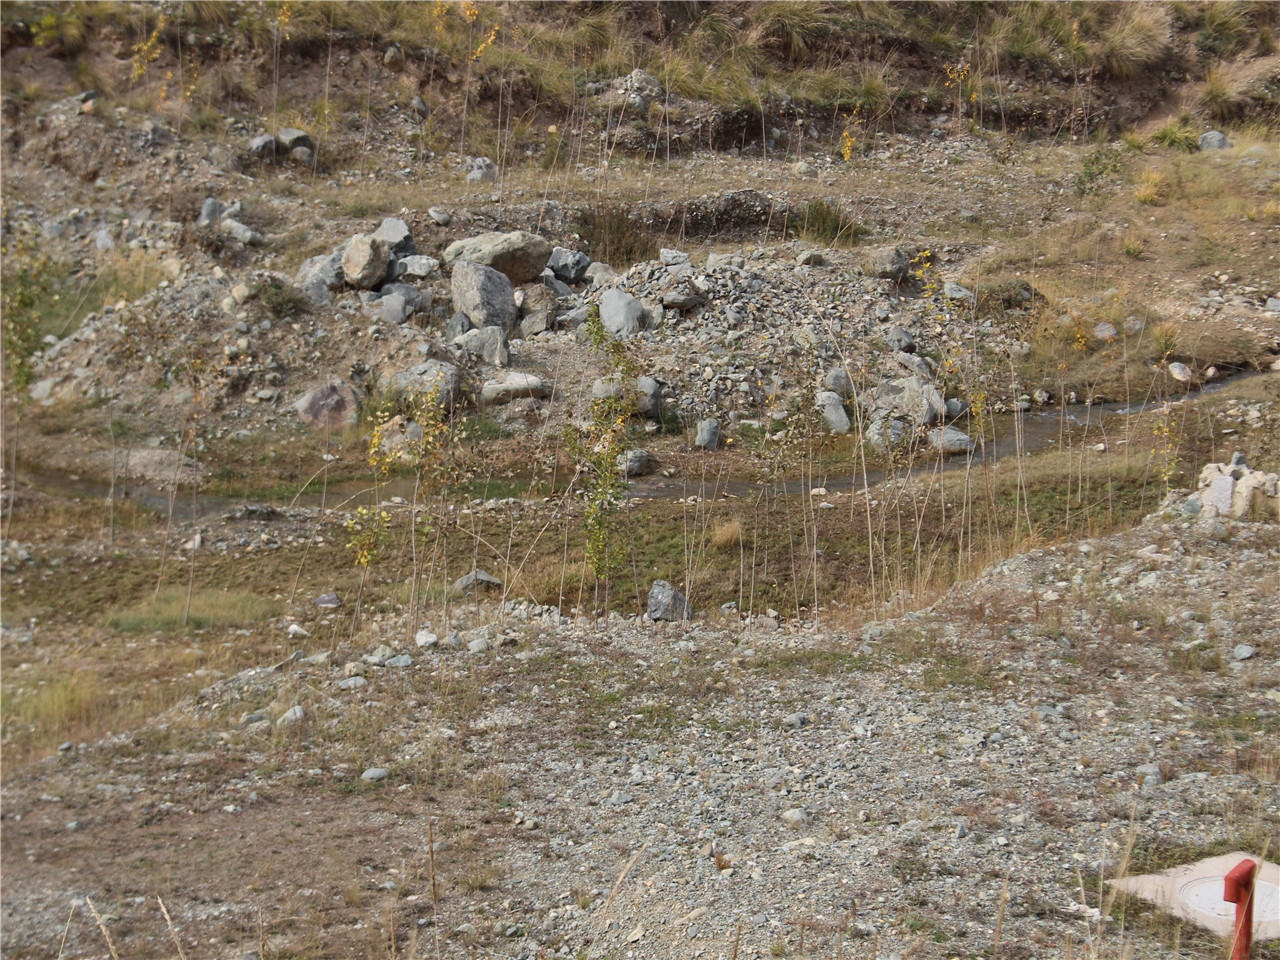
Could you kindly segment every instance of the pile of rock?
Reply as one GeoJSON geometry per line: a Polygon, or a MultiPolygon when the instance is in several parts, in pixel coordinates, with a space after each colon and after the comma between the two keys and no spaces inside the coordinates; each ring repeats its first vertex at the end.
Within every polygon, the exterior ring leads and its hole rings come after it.
{"type": "Polygon", "coordinates": [[[254,137],[250,142],[249,153],[258,160],[267,161],[286,158],[300,165],[312,165],[315,160],[315,144],[307,133],[295,128],[283,128],[276,135],[262,134],[254,137]]]}
{"type": "Polygon", "coordinates": [[[1249,468],[1242,454],[1236,453],[1229,464],[1212,463],[1205,466],[1200,474],[1197,492],[1186,499],[1182,508],[1185,515],[1205,518],[1227,517],[1241,519],[1280,521],[1280,475],[1249,468]]]}

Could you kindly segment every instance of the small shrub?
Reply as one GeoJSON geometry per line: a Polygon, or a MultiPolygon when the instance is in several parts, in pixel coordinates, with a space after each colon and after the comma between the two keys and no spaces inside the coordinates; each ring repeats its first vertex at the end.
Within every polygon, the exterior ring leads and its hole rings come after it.
{"type": "Polygon", "coordinates": [[[1124,239],[1122,248],[1125,256],[1130,259],[1140,259],[1145,251],[1146,244],[1144,240],[1132,233],[1128,233],[1124,239]]]}
{"type": "Polygon", "coordinates": [[[1085,160],[1081,171],[1077,176],[1075,186],[1077,195],[1083,196],[1096,189],[1098,181],[1104,178],[1117,175],[1123,168],[1123,159],[1120,153],[1113,148],[1104,145],[1094,150],[1085,160]]]}
{"type": "Polygon", "coordinates": [[[1169,188],[1168,180],[1160,172],[1148,170],[1142,173],[1139,185],[1135,191],[1134,198],[1139,204],[1157,206],[1162,205],[1167,201],[1169,188]]]}
{"type": "Polygon", "coordinates": [[[1252,31],[1248,15],[1243,9],[1243,5],[1232,3],[1210,3],[1205,6],[1201,30],[1196,35],[1196,48],[1206,56],[1228,57],[1241,49],[1252,31]]]}
{"type": "Polygon", "coordinates": [[[1121,139],[1125,149],[1130,152],[1141,153],[1145,152],[1148,143],[1147,139],[1132,131],[1127,131],[1121,135],[1121,139]]]}
{"type": "Polygon", "coordinates": [[[1098,53],[1100,64],[1107,73],[1118,80],[1131,79],[1140,75],[1157,64],[1165,55],[1168,48],[1169,23],[1167,14],[1155,6],[1135,3],[1119,5],[1121,12],[1112,25],[1103,33],[1098,53]]]}
{"type": "Polygon", "coordinates": [[[659,247],[658,241],[636,224],[626,206],[618,204],[589,211],[583,220],[582,235],[586,246],[586,250],[593,260],[610,264],[625,269],[632,264],[657,258],[659,247]]]}
{"type": "Polygon", "coordinates": [[[263,281],[253,290],[252,299],[256,313],[260,319],[268,319],[276,322],[305,315],[310,312],[313,304],[310,298],[296,287],[273,277],[263,281]]]}
{"type": "Polygon", "coordinates": [[[1280,201],[1271,200],[1265,203],[1261,209],[1261,215],[1270,221],[1280,222],[1280,201]]]}
{"type": "Polygon", "coordinates": [[[870,230],[856,222],[837,206],[823,199],[815,199],[808,204],[803,214],[799,230],[800,236],[809,241],[835,247],[850,247],[856,245],[869,235],[870,230]]]}
{"type": "Polygon", "coordinates": [[[737,519],[715,526],[711,536],[711,544],[714,549],[722,551],[736,550],[741,542],[742,536],[741,524],[737,519]]]}
{"type": "Polygon", "coordinates": [[[1225,70],[1218,66],[1214,66],[1207,72],[1205,86],[1197,100],[1199,107],[1212,119],[1218,122],[1225,122],[1235,119],[1244,111],[1247,100],[1239,83],[1225,70]]]}
{"type": "Polygon", "coordinates": [[[1154,133],[1151,138],[1151,142],[1161,146],[1185,151],[1189,153],[1198,150],[1198,136],[1186,120],[1172,120],[1154,133]]]}

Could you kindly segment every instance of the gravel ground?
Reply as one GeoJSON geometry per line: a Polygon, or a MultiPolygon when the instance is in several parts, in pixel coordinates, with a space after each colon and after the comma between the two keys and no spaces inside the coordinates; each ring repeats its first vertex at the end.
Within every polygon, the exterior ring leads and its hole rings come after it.
{"type": "Polygon", "coordinates": [[[468,604],[430,646],[400,643],[406,625],[389,619],[371,625],[360,640],[219,682],[146,729],[79,746],[7,780],[5,790],[4,954],[53,956],[74,903],[64,956],[102,955],[104,942],[82,903],[92,897],[123,956],[156,956],[171,949],[154,897],[163,897],[190,956],[238,956],[247,949],[340,956],[389,950],[392,924],[402,952],[496,956],[730,957],[854,951],[855,955],[991,956],[998,929],[1002,956],[1066,956],[1086,942],[1102,955],[1122,956],[1126,943],[1165,956],[1175,934],[1194,955],[1215,949],[1159,914],[1129,911],[1099,932],[1096,875],[1119,871],[1131,842],[1139,867],[1274,842],[1280,822],[1275,736],[1280,708],[1280,630],[1274,608],[1280,577],[1280,526],[1183,517],[1175,505],[1129,532],[1009,559],[923,611],[845,629],[761,618],[749,626],[716,617],[681,624],[562,616],[546,608],[468,604]]]}

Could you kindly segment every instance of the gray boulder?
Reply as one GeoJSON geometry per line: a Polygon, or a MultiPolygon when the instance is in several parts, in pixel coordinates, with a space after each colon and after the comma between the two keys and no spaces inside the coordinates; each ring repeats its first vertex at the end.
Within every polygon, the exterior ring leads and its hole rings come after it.
{"type": "Polygon", "coordinates": [[[379,301],[382,321],[387,324],[398,325],[405,323],[409,318],[412,312],[403,294],[398,294],[383,295],[379,301]]]}
{"type": "Polygon", "coordinates": [[[964,453],[972,452],[976,443],[963,431],[953,426],[945,426],[932,429],[928,434],[928,441],[933,448],[945,454],[964,453]]]}
{"type": "Polygon", "coordinates": [[[636,384],[637,394],[637,412],[646,418],[655,420],[660,419],[663,411],[663,398],[661,384],[653,378],[646,376],[639,376],[636,384]]]}
{"type": "Polygon", "coordinates": [[[895,326],[889,330],[885,337],[885,341],[890,350],[897,352],[914,353],[917,347],[915,339],[908,331],[901,327],[895,326]]]}
{"type": "Polygon", "coordinates": [[[591,262],[590,257],[584,253],[557,246],[552,249],[547,265],[561,281],[570,284],[580,282],[584,277],[591,262]]]}
{"type": "Polygon", "coordinates": [[[445,324],[444,333],[444,340],[451,343],[467,332],[476,328],[467,315],[461,312],[455,312],[445,324]]]}
{"type": "Polygon", "coordinates": [[[539,235],[525,231],[515,231],[510,233],[492,232],[454,242],[445,249],[443,257],[446,266],[465,261],[482,264],[504,273],[516,285],[527,283],[537,279],[546,267],[552,251],[551,244],[539,235]]]}
{"type": "Polygon", "coordinates": [[[403,257],[400,261],[400,273],[405,276],[422,279],[433,276],[439,270],[440,262],[431,257],[420,255],[411,255],[403,257]]]}
{"type": "Polygon", "coordinates": [[[554,297],[559,298],[572,297],[575,292],[548,267],[542,272],[541,277],[543,284],[554,297]]]}
{"type": "Polygon", "coordinates": [[[652,621],[670,621],[689,620],[691,614],[689,605],[685,597],[668,582],[664,580],[657,580],[652,585],[648,595],[646,615],[652,621]]]}
{"type": "Polygon", "coordinates": [[[610,288],[602,295],[600,303],[600,317],[605,328],[617,338],[624,339],[636,335],[640,330],[644,309],[640,301],[629,294],[617,288],[610,288]]]}
{"type": "Polygon", "coordinates": [[[902,248],[887,246],[875,250],[868,265],[868,271],[875,277],[892,281],[896,283],[904,283],[911,277],[911,258],[902,248]]]}
{"type": "Polygon", "coordinates": [[[224,204],[215,198],[211,197],[204,199],[196,225],[203,227],[216,226],[226,208],[224,204]]]}
{"type": "Polygon", "coordinates": [[[556,303],[554,295],[545,286],[539,285],[526,290],[520,309],[520,329],[522,337],[529,338],[548,329],[553,325],[556,315],[556,303]]]}
{"type": "Polygon", "coordinates": [[[842,435],[847,434],[851,428],[851,423],[843,402],[838,393],[831,391],[821,391],[816,394],[815,401],[816,406],[826,424],[833,434],[842,435]]]}
{"type": "Polygon", "coordinates": [[[1226,136],[1219,131],[1208,131],[1200,135],[1198,139],[1198,145],[1201,150],[1210,150],[1225,149],[1229,147],[1229,142],[1226,136]]]}
{"type": "Polygon", "coordinates": [[[694,444],[696,448],[713,451],[719,447],[721,432],[721,424],[717,419],[707,418],[698,422],[694,444]]]}
{"type": "Polygon", "coordinates": [[[453,592],[468,595],[478,589],[483,590],[502,590],[502,581],[483,570],[477,569],[463,576],[453,583],[453,592]]]}
{"type": "Polygon", "coordinates": [[[944,418],[946,413],[945,399],[935,386],[919,376],[910,376],[883,382],[863,396],[863,404],[874,419],[880,416],[900,417],[917,426],[928,426],[944,418]]]}
{"type": "Polygon", "coordinates": [[[508,331],[513,328],[518,318],[513,286],[508,276],[498,270],[478,262],[459,261],[454,264],[451,283],[454,310],[464,313],[478,326],[495,326],[508,331]]]}
{"type": "Polygon", "coordinates": [[[385,218],[373,235],[375,239],[381,240],[392,254],[399,258],[416,255],[418,252],[409,227],[402,219],[394,218],[385,218]]]}
{"type": "Polygon", "coordinates": [[[310,147],[301,146],[293,148],[289,153],[289,156],[292,161],[300,165],[307,166],[312,164],[316,158],[314,152],[310,147]]]}
{"type": "Polygon", "coordinates": [[[262,236],[246,225],[234,219],[226,218],[221,221],[221,230],[246,245],[259,245],[262,241],[262,236]]]}
{"type": "Polygon", "coordinates": [[[309,258],[299,267],[294,279],[295,284],[316,304],[328,304],[333,300],[331,291],[343,283],[342,256],[336,253],[309,258]]]}
{"type": "Polygon", "coordinates": [[[621,397],[623,393],[623,387],[620,379],[616,375],[605,378],[599,378],[592,382],[591,391],[592,399],[604,399],[621,397]]]}
{"type": "Polygon", "coordinates": [[[618,455],[617,462],[620,474],[625,478],[640,476],[648,472],[651,466],[651,462],[647,451],[640,449],[629,449],[618,455]]]}
{"type": "Polygon", "coordinates": [[[451,214],[444,208],[437,206],[432,206],[427,212],[432,221],[439,226],[446,227],[450,225],[452,221],[451,214]]]}
{"type": "Polygon", "coordinates": [[[909,426],[902,420],[881,415],[870,422],[865,433],[865,439],[877,452],[884,453],[903,444],[909,437],[909,426]]]}
{"type": "Polygon", "coordinates": [[[584,274],[584,278],[594,288],[598,287],[608,280],[617,276],[617,271],[612,268],[609,264],[597,261],[591,263],[584,274]]]}
{"type": "Polygon", "coordinates": [[[380,289],[379,294],[384,299],[389,296],[396,295],[403,297],[410,313],[416,313],[423,309],[424,303],[429,307],[431,300],[431,291],[422,292],[415,284],[395,282],[386,284],[380,289]]]}
{"type": "Polygon", "coordinates": [[[256,136],[251,140],[249,149],[252,156],[263,160],[275,158],[277,150],[277,142],[275,137],[269,134],[256,136]]]}
{"type": "Polygon", "coordinates": [[[915,354],[898,351],[891,355],[891,359],[909,373],[928,381],[934,379],[934,372],[927,359],[915,354]]]}
{"type": "Polygon", "coordinates": [[[479,357],[492,366],[504,367],[509,365],[510,357],[507,337],[503,328],[490,326],[471,330],[452,341],[471,355],[479,357]]]}
{"type": "Polygon", "coordinates": [[[842,399],[849,399],[853,394],[853,384],[847,371],[842,366],[828,369],[824,374],[822,383],[825,390],[835,393],[842,399]]]}
{"type": "Polygon", "coordinates": [[[950,300],[971,302],[976,301],[976,295],[962,285],[948,280],[944,285],[943,290],[943,296],[950,300]]]}
{"type": "Polygon", "coordinates": [[[359,424],[359,396],[350,384],[334,381],[313,389],[298,400],[294,405],[295,410],[303,421],[315,427],[327,430],[340,430],[359,424]]]}
{"type": "Polygon", "coordinates": [[[363,289],[369,289],[377,285],[386,277],[389,263],[389,252],[385,243],[368,234],[357,234],[350,239],[341,262],[342,271],[346,282],[352,286],[363,289]]]}
{"type": "Polygon", "coordinates": [[[446,411],[452,411],[461,396],[461,377],[458,368],[454,364],[444,361],[428,360],[392,374],[386,380],[387,385],[400,396],[415,397],[424,397],[435,391],[446,411]]]}
{"type": "Polygon", "coordinates": [[[313,150],[315,145],[309,135],[304,131],[294,128],[284,128],[276,133],[276,139],[283,152],[290,152],[295,149],[301,147],[313,150]]]}
{"type": "Polygon", "coordinates": [[[499,169],[496,163],[489,157],[468,158],[465,166],[467,170],[466,180],[471,183],[497,182],[499,175],[499,169]]]}
{"type": "Polygon", "coordinates": [[[504,379],[487,381],[482,386],[480,398],[481,403],[487,405],[505,404],[519,398],[544,398],[550,393],[540,378],[532,374],[515,372],[510,372],[504,379]]]}

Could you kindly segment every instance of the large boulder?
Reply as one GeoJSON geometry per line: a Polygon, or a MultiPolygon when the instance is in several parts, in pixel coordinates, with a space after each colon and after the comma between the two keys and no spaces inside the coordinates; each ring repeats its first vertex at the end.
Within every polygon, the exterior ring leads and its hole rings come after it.
{"type": "Polygon", "coordinates": [[[341,262],[342,272],[347,283],[357,288],[368,289],[378,285],[387,275],[390,254],[386,243],[368,234],[357,234],[350,239],[341,262]]]}
{"type": "Polygon", "coordinates": [[[312,257],[302,264],[295,275],[294,282],[314,303],[322,305],[332,302],[332,290],[343,284],[344,278],[342,266],[343,257],[337,253],[312,257]]]}
{"type": "Polygon", "coordinates": [[[399,395],[408,398],[419,398],[429,396],[434,390],[446,411],[453,411],[461,394],[461,378],[459,370],[454,364],[443,361],[428,360],[392,374],[386,378],[386,384],[399,395]]]}
{"type": "Polygon", "coordinates": [[[851,423],[842,399],[838,393],[831,391],[821,391],[816,394],[815,401],[816,406],[824,421],[833,434],[843,435],[848,433],[851,428],[851,423]]]}
{"type": "Polygon", "coordinates": [[[853,383],[846,369],[842,365],[828,369],[824,374],[822,382],[825,390],[835,393],[842,399],[849,399],[853,394],[853,383]]]}
{"type": "Polygon", "coordinates": [[[946,414],[945,400],[938,388],[919,376],[909,376],[883,382],[862,396],[862,403],[873,418],[884,416],[901,417],[916,426],[928,426],[944,418],[946,414]]]}
{"type": "Polygon", "coordinates": [[[445,249],[443,257],[446,266],[465,261],[482,264],[504,273],[512,283],[517,285],[530,282],[538,278],[546,267],[552,251],[550,243],[539,235],[525,231],[516,231],[509,233],[491,232],[454,242],[445,249]]]}
{"type": "Polygon", "coordinates": [[[355,389],[345,382],[334,381],[322,385],[308,392],[294,404],[294,408],[304,422],[321,429],[330,430],[341,430],[358,424],[360,401],[355,389]]]}
{"type": "Polygon", "coordinates": [[[872,419],[865,432],[865,439],[875,450],[881,453],[887,453],[892,449],[900,446],[909,440],[911,436],[909,424],[900,419],[888,417],[881,415],[872,419]]]}
{"type": "Polygon", "coordinates": [[[674,621],[690,619],[690,608],[686,598],[671,584],[664,580],[657,580],[653,584],[649,593],[646,614],[651,621],[674,621]]]}
{"type": "Polygon", "coordinates": [[[510,358],[508,341],[504,330],[499,327],[483,327],[471,330],[461,335],[453,343],[472,355],[481,358],[491,366],[502,367],[509,365],[510,358]]]}
{"type": "Polygon", "coordinates": [[[646,450],[637,448],[629,449],[618,455],[616,462],[621,476],[627,478],[643,475],[651,469],[651,460],[646,450]]]}
{"type": "Polygon", "coordinates": [[[619,339],[629,338],[639,332],[644,312],[643,306],[638,299],[614,286],[606,290],[601,297],[600,306],[600,316],[605,329],[619,339]]]}
{"type": "Polygon", "coordinates": [[[556,318],[556,300],[551,291],[541,284],[527,289],[520,307],[520,334],[526,339],[551,328],[556,318]]]}
{"type": "Polygon", "coordinates": [[[511,281],[505,274],[484,264],[470,261],[460,261],[454,264],[452,275],[452,297],[454,310],[466,314],[477,327],[494,326],[510,331],[517,321],[518,313],[511,281]]]}

